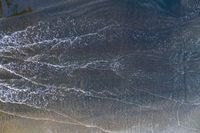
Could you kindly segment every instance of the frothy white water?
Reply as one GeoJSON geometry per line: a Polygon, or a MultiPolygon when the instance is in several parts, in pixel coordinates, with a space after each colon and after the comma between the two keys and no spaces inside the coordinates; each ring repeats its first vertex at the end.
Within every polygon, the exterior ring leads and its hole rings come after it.
{"type": "MultiPolygon", "coordinates": [[[[28,27],[23,30],[0,34],[0,101],[7,104],[14,103],[13,105],[27,105],[33,108],[38,108],[68,116],[76,121],[70,124],[74,124],[91,129],[97,129],[101,132],[138,133],[172,133],[196,132],[198,128],[191,126],[190,122],[186,122],[192,111],[198,109],[199,93],[199,75],[197,74],[199,67],[199,48],[198,34],[193,35],[192,31],[181,34],[185,28],[187,18],[160,17],[156,17],[156,21],[150,21],[146,22],[133,19],[130,14],[134,12],[128,5],[115,5],[110,2],[98,1],[101,5],[95,4],[95,1],[74,10],[73,13],[76,17],[60,17],[38,22],[37,24],[28,27]],[[96,5],[85,10],[82,12],[78,12],[81,8],[96,5]],[[158,27],[158,18],[160,23],[164,28],[158,27]],[[99,9],[90,13],[86,13],[96,8],[99,9]],[[183,43],[188,44],[187,47],[183,47],[183,43]],[[186,89],[189,89],[188,93],[184,93],[186,89]],[[173,29],[174,24],[179,25],[173,29]],[[150,25],[153,27],[145,28],[141,26],[148,27],[150,25]],[[187,98],[185,94],[189,94],[187,98]],[[174,37],[171,36],[172,32],[174,37]]],[[[51,119],[32,117],[18,113],[14,114],[26,119],[32,119],[38,121],[49,121],[61,124],[69,124],[59,119],[51,119]]],[[[61,15],[69,12],[65,11],[57,13],[61,15]]],[[[49,128],[48,132],[54,132],[49,128]]],[[[197,118],[193,120],[197,123],[197,118]]],[[[10,111],[11,114],[16,111],[10,111]]]]}

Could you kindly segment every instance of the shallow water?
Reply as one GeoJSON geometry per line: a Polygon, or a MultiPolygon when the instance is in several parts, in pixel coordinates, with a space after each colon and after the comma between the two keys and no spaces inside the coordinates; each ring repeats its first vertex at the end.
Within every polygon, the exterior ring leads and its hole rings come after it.
{"type": "Polygon", "coordinates": [[[52,1],[42,0],[29,0],[27,6],[31,7],[32,11],[0,18],[0,133],[176,133],[200,133],[200,109],[199,105],[200,101],[199,80],[200,51],[199,36],[200,29],[199,24],[200,18],[199,16],[198,1],[189,1],[185,0],[173,3],[157,0],[151,1],[123,0],[77,0],[73,1],[69,0],[52,1]]]}

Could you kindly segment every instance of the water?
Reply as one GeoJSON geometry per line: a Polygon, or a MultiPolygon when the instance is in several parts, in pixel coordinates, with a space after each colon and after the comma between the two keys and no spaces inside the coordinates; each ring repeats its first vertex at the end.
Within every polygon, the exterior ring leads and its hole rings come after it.
{"type": "Polygon", "coordinates": [[[199,133],[199,119],[200,108],[199,87],[200,83],[199,78],[199,52],[200,48],[199,41],[199,1],[188,1],[186,0],[178,1],[151,0],[153,1],[124,0],[78,0],[74,1],[68,0],[53,1],[41,0],[28,0],[17,14],[8,14],[0,19],[0,132],[5,133],[175,133],[199,133]],[[22,9],[26,9],[31,7],[31,12],[22,9]]]}

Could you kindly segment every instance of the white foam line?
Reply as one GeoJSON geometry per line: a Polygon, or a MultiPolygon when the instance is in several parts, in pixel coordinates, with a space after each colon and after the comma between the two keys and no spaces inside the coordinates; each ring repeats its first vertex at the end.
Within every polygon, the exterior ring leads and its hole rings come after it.
{"type": "Polygon", "coordinates": [[[22,118],[34,120],[39,121],[49,121],[62,124],[68,124],[72,125],[81,126],[88,128],[94,128],[102,131],[106,133],[114,133],[113,131],[107,130],[98,126],[92,125],[90,125],[84,124],[78,121],[76,121],[76,123],[71,122],[61,121],[53,119],[45,118],[30,117],[29,116],[19,115],[15,113],[8,112],[6,111],[0,110],[0,112],[10,115],[16,116],[22,118]]]}
{"type": "Polygon", "coordinates": [[[28,90],[26,89],[19,89],[12,87],[7,84],[0,83],[0,86],[3,86],[11,90],[22,92],[26,92],[28,90]]]}
{"type": "MultiPolygon", "coordinates": [[[[74,122],[69,122],[61,121],[53,119],[45,118],[38,118],[25,116],[19,115],[15,113],[11,113],[4,111],[0,110],[0,112],[3,112],[8,114],[17,116],[23,118],[35,120],[42,121],[50,121],[58,123],[66,124],[77,125],[82,126],[88,128],[94,128],[102,131],[106,133],[114,133],[114,132],[104,129],[96,125],[91,125],[85,124],[69,116],[65,115],[61,113],[59,113],[55,111],[47,109],[44,110],[51,112],[52,112],[59,115],[72,121],[74,122]]],[[[14,102],[8,102],[2,101],[0,98],[0,101],[6,104],[7,103],[18,104],[20,103],[14,102]]],[[[29,106],[31,107],[41,109],[41,107],[29,106]]],[[[21,105],[30,106],[28,105],[23,103],[19,104],[21,105]]],[[[73,88],[72,90],[74,90],[73,88]]]]}
{"type": "MultiPolygon", "coordinates": [[[[113,131],[107,130],[100,127],[96,125],[91,125],[85,124],[75,119],[73,119],[73,118],[61,113],[54,111],[53,112],[66,118],[68,118],[73,121],[74,121],[79,124],[85,127],[91,128],[95,128],[107,133],[115,133],[113,131]]],[[[51,111],[53,110],[48,110],[51,111]]]]}
{"type": "Polygon", "coordinates": [[[48,87],[50,87],[44,84],[39,83],[30,79],[23,76],[19,74],[18,74],[15,72],[7,68],[2,66],[3,65],[0,65],[0,69],[3,69],[13,74],[26,80],[32,83],[40,86],[48,87]]]}
{"type": "MultiPolygon", "coordinates": [[[[39,83],[29,79],[21,75],[16,73],[17,72],[11,71],[11,70],[6,68],[1,65],[0,64],[0,68],[5,70],[13,74],[15,74],[15,75],[20,77],[34,84],[48,88],[50,87],[54,87],[56,86],[51,86],[39,83]]],[[[188,103],[185,103],[172,99],[166,97],[156,94],[153,93],[148,91],[134,88],[132,88],[138,91],[144,92],[153,96],[162,98],[163,99],[164,99],[175,102],[175,103],[186,104],[188,103]]],[[[80,89],[80,90],[77,91],[79,92],[84,92],[85,94],[85,91],[80,89]]],[[[63,89],[65,88],[60,87],[56,87],[58,88],[63,89]]],[[[75,89],[70,89],[73,90],[77,90],[75,89]]],[[[118,98],[117,101],[119,101],[118,98]]],[[[129,103],[128,101],[127,103],[129,103]]]]}
{"type": "Polygon", "coordinates": [[[139,89],[133,88],[135,90],[146,93],[150,95],[164,99],[175,102],[176,103],[185,104],[183,102],[179,102],[179,101],[168,98],[160,95],[156,94],[153,93],[143,89],[139,89]]]}
{"type": "Polygon", "coordinates": [[[118,99],[114,98],[106,97],[94,96],[93,94],[91,97],[105,99],[115,101],[125,104],[132,105],[134,105],[140,108],[147,109],[156,110],[156,109],[149,106],[143,106],[139,104],[133,102],[129,102],[118,99]]]}
{"type": "Polygon", "coordinates": [[[169,101],[183,105],[197,106],[200,106],[200,102],[198,105],[198,103],[194,103],[192,104],[178,101],[174,99],[168,98],[167,97],[156,94],[153,93],[148,91],[134,88],[132,88],[138,91],[140,91],[146,93],[150,95],[164,99],[168,100],[169,101]]]}
{"type": "MultiPolygon", "coordinates": [[[[43,84],[38,83],[27,78],[12,71],[0,65],[0,69],[1,68],[10,72],[11,73],[12,73],[28,81],[37,85],[43,86],[49,88],[47,87],[51,87],[43,84]]],[[[127,104],[131,104],[141,107],[141,105],[134,103],[130,102],[126,102],[118,99],[113,98],[103,97],[95,96],[91,95],[92,97],[101,98],[108,99],[116,101],[127,104]]],[[[147,106],[142,106],[142,108],[144,108],[153,109],[151,107],[147,106]]],[[[78,89],[78,92],[81,92],[85,94],[86,92],[85,91],[80,89],[79,91],[78,89]]],[[[148,92],[148,93],[152,95],[156,96],[158,96],[152,93],[148,92]]],[[[164,97],[162,97],[158,95],[159,97],[164,98],[170,100],[168,98],[164,97]]],[[[76,90],[77,91],[76,89],[68,89],[71,90],[76,90]]],[[[146,91],[142,90],[139,91],[143,91],[147,93],[146,91]]]]}

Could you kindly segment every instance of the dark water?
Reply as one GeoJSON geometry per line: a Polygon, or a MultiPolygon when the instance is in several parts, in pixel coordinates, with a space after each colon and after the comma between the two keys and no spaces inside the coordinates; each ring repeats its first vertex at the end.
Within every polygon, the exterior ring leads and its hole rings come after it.
{"type": "Polygon", "coordinates": [[[16,8],[8,7],[5,14],[5,6],[1,12],[0,28],[0,133],[200,133],[200,110],[199,106],[200,100],[200,76],[199,72],[200,68],[200,31],[199,0],[193,0],[105,0],[29,0],[25,1],[21,0],[12,5],[20,5],[16,8]]]}

